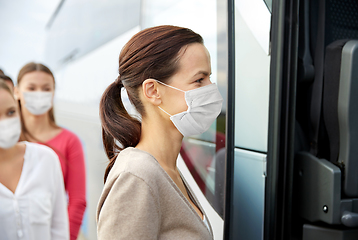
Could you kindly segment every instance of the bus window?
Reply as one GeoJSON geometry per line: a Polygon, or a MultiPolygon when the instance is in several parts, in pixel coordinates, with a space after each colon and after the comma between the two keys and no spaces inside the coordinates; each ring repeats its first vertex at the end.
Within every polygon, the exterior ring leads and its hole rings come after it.
{"type": "Polygon", "coordinates": [[[269,70],[270,66],[269,43],[270,20],[271,15],[263,1],[259,0],[253,0],[249,1],[241,0],[235,0],[235,7],[235,99],[235,146],[240,148],[263,152],[267,152],[268,114],[269,84],[269,70]]]}

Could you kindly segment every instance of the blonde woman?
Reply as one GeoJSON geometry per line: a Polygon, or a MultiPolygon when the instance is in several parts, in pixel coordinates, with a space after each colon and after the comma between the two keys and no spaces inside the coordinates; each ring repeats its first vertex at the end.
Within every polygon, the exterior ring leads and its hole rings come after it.
{"type": "Polygon", "coordinates": [[[76,240],[78,235],[86,205],[86,181],[84,155],[82,145],[78,137],[72,132],[64,128],[60,127],[56,124],[53,109],[53,100],[55,89],[55,79],[49,68],[42,64],[32,62],[27,64],[20,70],[15,91],[15,95],[19,101],[23,121],[29,132],[24,134],[27,140],[44,144],[52,148],[57,154],[59,158],[63,175],[66,192],[68,196],[68,211],[70,227],[70,240],[76,240]]]}

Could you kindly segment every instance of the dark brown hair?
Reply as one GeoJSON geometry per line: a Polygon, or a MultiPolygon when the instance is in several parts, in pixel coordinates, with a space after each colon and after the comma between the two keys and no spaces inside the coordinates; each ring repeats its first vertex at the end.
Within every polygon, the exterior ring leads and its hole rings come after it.
{"type": "MultiPolygon", "coordinates": [[[[44,65],[40,63],[30,62],[22,67],[18,75],[17,81],[17,85],[19,86],[21,82],[21,81],[25,74],[37,71],[43,72],[49,74],[53,79],[53,80],[55,84],[55,79],[53,74],[49,68],[44,65]]],[[[48,115],[49,113],[50,124],[54,127],[58,127],[55,120],[53,107],[49,110],[48,115]]],[[[23,122],[23,117],[21,109],[21,104],[19,99],[19,103],[21,115],[21,119],[23,122]]],[[[29,132],[24,132],[25,137],[27,135],[31,136],[30,135],[29,132]]]]}
{"type": "Polygon", "coordinates": [[[141,115],[145,117],[145,112],[142,104],[139,98],[139,88],[146,79],[152,78],[165,82],[178,71],[179,67],[180,51],[186,46],[193,43],[198,43],[203,44],[203,40],[201,36],[189,29],[175,26],[164,25],[150,28],[141,31],[132,37],[126,44],[121,51],[119,58],[119,77],[105,91],[102,96],[100,104],[100,114],[102,125],[102,137],[106,153],[110,161],[105,173],[104,179],[105,181],[110,171],[114,164],[119,151],[127,147],[134,147],[138,144],[141,133],[141,125],[140,121],[130,116],[124,107],[121,98],[121,88],[125,87],[130,101],[141,115]]]}

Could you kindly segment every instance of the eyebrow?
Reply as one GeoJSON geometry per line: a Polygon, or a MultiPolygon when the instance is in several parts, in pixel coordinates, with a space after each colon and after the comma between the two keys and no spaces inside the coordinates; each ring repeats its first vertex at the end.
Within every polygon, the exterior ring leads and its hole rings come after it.
{"type": "Polygon", "coordinates": [[[210,74],[212,73],[208,74],[210,73],[206,71],[201,71],[197,72],[194,76],[196,76],[202,74],[206,76],[212,75],[210,74]]]}
{"type": "MultiPolygon", "coordinates": [[[[29,83],[29,86],[35,86],[38,84],[33,83],[29,83]]],[[[42,87],[45,86],[50,86],[50,84],[48,83],[43,84],[45,85],[41,85],[42,87]]]]}

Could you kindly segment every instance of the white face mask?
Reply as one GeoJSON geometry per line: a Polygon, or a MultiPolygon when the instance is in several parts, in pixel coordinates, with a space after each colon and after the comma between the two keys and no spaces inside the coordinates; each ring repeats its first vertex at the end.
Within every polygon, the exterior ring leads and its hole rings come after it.
{"type": "Polygon", "coordinates": [[[35,92],[23,92],[23,94],[25,102],[25,106],[29,111],[31,113],[34,115],[41,115],[45,113],[49,110],[51,109],[52,105],[53,93],[51,92],[33,91],[35,92]]]}
{"type": "Polygon", "coordinates": [[[222,105],[223,99],[218,89],[216,84],[212,84],[202,87],[187,91],[182,90],[166,84],[159,81],[156,81],[164,85],[183,92],[185,93],[185,98],[188,108],[186,111],[173,115],[171,115],[164,110],[160,106],[159,108],[163,111],[170,116],[170,119],[179,131],[185,137],[201,134],[208,130],[211,125],[215,120],[220,113],[222,105]]]}
{"type": "Polygon", "coordinates": [[[15,145],[18,141],[20,137],[21,131],[21,125],[19,117],[12,117],[14,118],[10,118],[3,120],[0,121],[0,148],[1,148],[5,149],[10,148],[15,145]]]}

